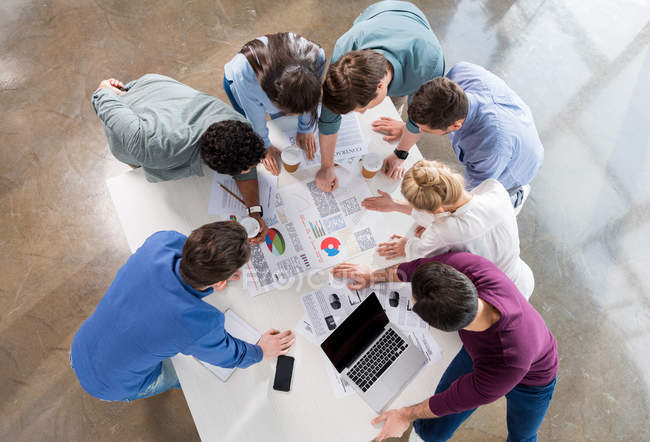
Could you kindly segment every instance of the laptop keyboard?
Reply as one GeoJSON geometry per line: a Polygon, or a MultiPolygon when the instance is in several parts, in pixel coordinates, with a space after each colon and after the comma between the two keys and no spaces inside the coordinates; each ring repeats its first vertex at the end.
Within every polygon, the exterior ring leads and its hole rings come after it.
{"type": "Polygon", "coordinates": [[[365,393],[408,346],[408,345],[393,329],[389,329],[366,353],[351,369],[348,374],[351,380],[365,393]]]}

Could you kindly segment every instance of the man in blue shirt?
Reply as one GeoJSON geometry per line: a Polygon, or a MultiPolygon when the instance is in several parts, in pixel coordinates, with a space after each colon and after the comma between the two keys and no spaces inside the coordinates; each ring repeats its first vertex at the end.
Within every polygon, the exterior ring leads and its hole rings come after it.
{"type": "MultiPolygon", "coordinates": [[[[472,189],[488,178],[496,178],[509,191],[514,207],[519,211],[528,192],[529,184],[541,168],[544,152],[530,109],[516,93],[506,85],[504,81],[482,67],[462,61],[454,66],[447,75],[427,82],[416,93],[408,110],[409,117],[417,124],[422,131],[439,135],[448,134],[457,159],[466,167],[465,176],[468,188],[472,189]]],[[[404,123],[400,122],[399,130],[388,134],[394,137],[402,131],[404,123]]]]}
{"type": "MultiPolygon", "coordinates": [[[[382,1],[369,6],[355,21],[353,27],[338,39],[334,48],[328,72],[323,85],[323,104],[319,120],[319,143],[321,151],[321,168],[316,176],[316,183],[322,191],[331,192],[338,186],[333,160],[341,116],[352,111],[363,112],[380,104],[387,96],[394,97],[409,96],[409,102],[414,94],[423,83],[444,73],[444,60],[441,47],[424,14],[414,4],[404,1],[382,1]]],[[[403,137],[407,140],[417,137],[420,129],[410,120],[403,137]]],[[[372,125],[381,130],[383,118],[372,125]]]]}
{"type": "Polygon", "coordinates": [[[179,353],[194,356],[203,361],[222,367],[247,367],[261,360],[286,353],[295,340],[292,331],[268,330],[256,345],[234,338],[225,330],[223,313],[201,299],[215,290],[225,290],[229,280],[239,279],[239,268],[247,262],[251,253],[246,231],[239,223],[229,221],[210,223],[195,230],[187,237],[175,231],[161,231],[150,236],[119,270],[115,279],[93,313],[83,324],[74,337],[71,349],[71,364],[83,388],[91,395],[104,400],[125,401],[152,396],[179,386],[177,377],[169,358],[179,353]]]}

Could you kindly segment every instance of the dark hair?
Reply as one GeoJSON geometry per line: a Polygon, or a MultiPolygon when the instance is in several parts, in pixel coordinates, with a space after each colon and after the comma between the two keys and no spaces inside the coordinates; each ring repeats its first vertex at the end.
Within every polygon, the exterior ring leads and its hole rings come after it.
{"type": "Polygon", "coordinates": [[[370,49],[353,51],[347,53],[330,66],[323,85],[323,104],[332,111],[339,114],[345,114],[352,111],[356,108],[365,106],[377,96],[377,88],[380,82],[391,68],[390,64],[383,55],[370,49]]]}
{"type": "Polygon", "coordinates": [[[478,296],[476,288],[467,276],[450,266],[439,262],[429,262],[417,267],[412,277],[412,291],[415,302],[413,309],[423,320],[436,329],[448,332],[460,330],[470,324],[476,316],[478,308],[478,296]]]}
{"type": "Polygon", "coordinates": [[[233,221],[221,221],[207,224],[194,230],[188,237],[184,245],[179,270],[181,276],[185,282],[195,288],[200,289],[228,279],[232,275],[249,260],[251,253],[247,232],[243,226],[233,221]]]}
{"type": "Polygon", "coordinates": [[[319,73],[323,69],[324,60],[319,60],[320,46],[294,33],[278,33],[266,35],[267,43],[259,39],[252,40],[244,45],[240,51],[246,58],[257,77],[261,87],[271,102],[284,112],[299,114],[311,113],[311,125],[316,121],[318,104],[321,96],[321,81],[319,73]]]}
{"type": "Polygon", "coordinates": [[[250,124],[235,120],[225,120],[211,124],[199,140],[201,158],[211,169],[223,174],[236,175],[257,165],[265,155],[265,150],[263,141],[254,131],[250,124]]]}
{"type": "Polygon", "coordinates": [[[415,94],[411,103],[408,108],[408,115],[416,124],[425,124],[428,128],[436,130],[445,130],[454,123],[459,120],[466,118],[468,110],[468,100],[466,95],[459,85],[445,77],[438,77],[423,84],[415,94]]]}

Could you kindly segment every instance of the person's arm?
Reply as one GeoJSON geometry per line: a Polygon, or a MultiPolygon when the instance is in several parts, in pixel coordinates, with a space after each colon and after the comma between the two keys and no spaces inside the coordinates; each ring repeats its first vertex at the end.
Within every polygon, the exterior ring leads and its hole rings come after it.
{"type": "Polygon", "coordinates": [[[374,440],[381,441],[387,438],[394,438],[401,437],[408,428],[412,422],[418,419],[430,419],[436,417],[431,411],[428,404],[428,399],[417,404],[407,407],[386,411],[371,421],[372,426],[383,422],[383,426],[380,432],[374,440]]]}
{"type": "Polygon", "coordinates": [[[412,260],[429,255],[438,255],[447,252],[448,245],[439,234],[435,226],[426,226],[427,228],[422,234],[420,238],[409,238],[405,245],[405,255],[408,260],[412,260]]]}
{"type": "Polygon", "coordinates": [[[492,363],[488,366],[479,365],[475,362],[473,371],[457,379],[444,391],[429,398],[428,405],[431,412],[438,416],[444,416],[448,414],[454,414],[493,402],[507,394],[523,379],[527,372],[524,368],[501,366],[492,363]]]}
{"type": "Polygon", "coordinates": [[[330,111],[324,104],[321,108],[321,113],[318,124],[319,126],[319,141],[321,156],[321,167],[316,176],[316,183],[320,190],[326,192],[330,192],[334,190],[338,187],[338,179],[334,170],[334,156],[337,139],[341,121],[341,116],[330,111]]]}
{"type": "MultiPolygon", "coordinates": [[[[252,168],[248,173],[235,176],[234,178],[247,208],[259,205],[259,182],[258,182],[256,169],[252,168]]],[[[268,229],[265,222],[258,212],[250,215],[257,220],[260,226],[260,233],[255,237],[250,239],[253,244],[258,244],[265,240],[268,229]]]]}
{"type": "Polygon", "coordinates": [[[334,277],[342,279],[350,279],[354,282],[349,283],[348,287],[353,290],[359,290],[380,282],[401,282],[398,273],[398,264],[383,269],[371,270],[368,266],[361,264],[355,264],[346,262],[338,265],[333,268],[331,272],[334,277]]]}
{"type": "Polygon", "coordinates": [[[390,212],[394,211],[408,215],[411,215],[413,208],[408,202],[394,200],[389,194],[378,189],[379,196],[373,197],[369,197],[363,200],[361,204],[366,210],[370,210],[382,212],[390,212]]]}
{"type": "MultiPolygon", "coordinates": [[[[389,178],[395,179],[399,179],[403,178],[405,172],[404,165],[405,161],[397,157],[393,151],[385,158],[382,169],[389,178]]],[[[402,130],[401,137],[396,149],[408,152],[417,142],[422,137],[418,127],[416,125],[417,132],[412,131],[408,124],[406,124],[407,130],[402,130]]]]}
{"type": "Polygon", "coordinates": [[[181,352],[184,354],[191,355],[203,361],[220,367],[229,368],[237,367],[244,368],[261,361],[263,357],[263,352],[261,347],[241,340],[230,335],[225,329],[223,324],[225,320],[223,314],[219,311],[220,320],[216,327],[208,333],[198,339],[181,352]]]}
{"type": "Polygon", "coordinates": [[[142,122],[138,115],[126,104],[121,100],[114,90],[109,88],[101,87],[93,94],[91,102],[94,110],[107,131],[111,134],[114,139],[119,140],[119,146],[112,145],[112,149],[120,149],[134,158],[141,164],[145,164],[148,158],[147,153],[144,148],[142,122]]]}

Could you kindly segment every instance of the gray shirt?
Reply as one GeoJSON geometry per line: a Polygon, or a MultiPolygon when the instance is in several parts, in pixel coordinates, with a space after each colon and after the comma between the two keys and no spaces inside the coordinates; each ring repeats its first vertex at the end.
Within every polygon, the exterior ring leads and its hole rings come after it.
{"type": "Polygon", "coordinates": [[[203,175],[201,158],[199,152],[199,139],[212,123],[228,120],[248,121],[240,114],[220,100],[207,94],[198,91],[171,78],[156,74],[148,74],[125,85],[128,92],[122,95],[117,95],[111,90],[104,88],[99,89],[93,94],[92,103],[94,109],[103,124],[111,152],[120,161],[131,165],[143,167],[148,181],[154,182],[178,179],[194,175],[203,175]]]}

